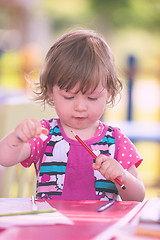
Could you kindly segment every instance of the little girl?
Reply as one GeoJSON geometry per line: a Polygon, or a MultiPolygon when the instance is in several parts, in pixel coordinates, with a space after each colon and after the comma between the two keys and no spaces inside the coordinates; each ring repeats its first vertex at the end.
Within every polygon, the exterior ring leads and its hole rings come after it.
{"type": "Polygon", "coordinates": [[[92,31],[82,30],[78,30],[64,35],[56,41],[50,49],[46,57],[45,63],[40,75],[40,84],[36,99],[54,106],[59,118],[57,119],[44,120],[26,119],[19,124],[11,133],[1,140],[0,145],[0,164],[4,166],[11,166],[20,162],[25,167],[29,167],[34,162],[37,178],[37,186],[36,195],[37,199],[54,199],[77,200],[118,200],[119,194],[122,200],[143,201],[145,195],[145,191],[143,183],[138,173],[137,168],[142,161],[142,159],[132,142],[117,128],[109,126],[99,120],[103,114],[106,105],[114,104],[116,95],[120,93],[122,86],[120,79],[118,78],[112,54],[110,49],[106,42],[92,31]],[[98,156],[95,160],[75,138],[72,131],[76,133],[92,150],[98,156]],[[117,179],[126,186],[125,191],[121,188],[115,179],[117,179]],[[47,136],[47,140],[44,141],[39,137],[42,132],[47,136]]]}

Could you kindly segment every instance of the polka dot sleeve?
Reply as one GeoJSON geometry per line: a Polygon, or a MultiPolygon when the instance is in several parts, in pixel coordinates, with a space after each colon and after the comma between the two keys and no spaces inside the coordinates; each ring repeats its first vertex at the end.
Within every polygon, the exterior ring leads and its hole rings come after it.
{"type": "MultiPolygon", "coordinates": [[[[34,138],[29,141],[31,148],[31,153],[30,157],[25,160],[21,162],[22,166],[23,166],[27,168],[31,166],[33,162],[34,163],[36,164],[41,158],[43,150],[44,144],[45,142],[40,138],[34,138]]],[[[49,131],[49,127],[46,120],[42,120],[41,123],[42,127],[47,128],[49,131]]]]}
{"type": "Polygon", "coordinates": [[[116,141],[118,143],[115,155],[115,159],[122,165],[124,169],[128,169],[129,168],[133,165],[135,165],[137,168],[140,165],[143,160],[141,156],[137,151],[136,147],[135,146],[128,138],[128,137],[123,134],[120,130],[121,129],[116,128],[115,132],[116,131],[117,132],[116,137],[117,138],[116,141]]]}

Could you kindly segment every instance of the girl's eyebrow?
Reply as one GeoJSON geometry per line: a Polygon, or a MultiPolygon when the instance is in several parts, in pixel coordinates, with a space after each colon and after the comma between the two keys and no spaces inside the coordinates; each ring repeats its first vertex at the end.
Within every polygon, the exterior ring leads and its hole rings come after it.
{"type": "MultiPolygon", "coordinates": [[[[101,88],[103,89],[100,91],[96,90],[96,89],[93,91],[88,90],[85,94],[89,94],[90,95],[94,94],[98,95],[102,93],[103,92],[105,88],[101,88]]],[[[67,91],[64,89],[60,89],[60,91],[64,91],[62,92],[70,94],[75,95],[80,91],[81,91],[80,89],[77,93],[77,91],[73,91],[73,89],[72,89],[68,91],[67,91]]]]}
{"type": "Polygon", "coordinates": [[[100,91],[94,91],[89,94],[98,94],[98,95],[102,93],[105,88],[104,88],[100,91]]]}

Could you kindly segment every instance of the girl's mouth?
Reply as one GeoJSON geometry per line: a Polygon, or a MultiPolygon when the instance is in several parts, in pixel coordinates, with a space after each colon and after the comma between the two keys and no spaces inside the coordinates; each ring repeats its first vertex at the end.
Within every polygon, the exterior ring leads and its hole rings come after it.
{"type": "Polygon", "coordinates": [[[85,117],[75,117],[76,120],[85,120],[87,118],[85,117]]]}

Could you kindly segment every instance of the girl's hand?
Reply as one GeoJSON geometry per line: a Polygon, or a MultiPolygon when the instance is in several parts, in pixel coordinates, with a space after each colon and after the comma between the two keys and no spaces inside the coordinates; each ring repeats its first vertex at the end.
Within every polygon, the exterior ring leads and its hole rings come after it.
{"type": "Polygon", "coordinates": [[[96,159],[96,163],[93,164],[93,168],[99,171],[105,178],[114,182],[115,182],[114,179],[118,179],[123,183],[125,175],[125,171],[123,167],[114,159],[110,157],[108,157],[104,155],[99,155],[96,159]]]}
{"type": "Polygon", "coordinates": [[[41,124],[38,120],[34,119],[26,119],[24,120],[19,124],[18,125],[15,129],[14,132],[13,132],[17,139],[18,140],[21,142],[27,142],[33,138],[35,137],[39,137],[42,132],[47,135],[48,134],[47,129],[42,128],[41,124]]]}

